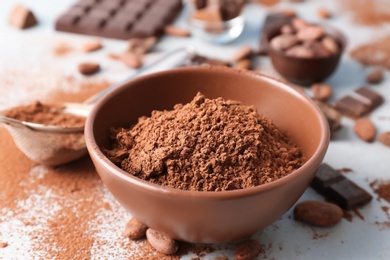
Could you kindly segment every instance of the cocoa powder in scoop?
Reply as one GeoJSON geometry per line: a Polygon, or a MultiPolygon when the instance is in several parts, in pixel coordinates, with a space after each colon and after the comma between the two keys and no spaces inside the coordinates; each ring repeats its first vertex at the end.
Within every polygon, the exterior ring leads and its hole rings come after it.
{"type": "Polygon", "coordinates": [[[23,121],[41,124],[48,125],[53,125],[65,127],[70,127],[83,126],[85,123],[85,118],[69,114],[62,113],[63,107],[59,105],[53,105],[43,104],[37,100],[35,103],[29,105],[23,106],[18,106],[8,110],[4,112],[4,115],[8,117],[23,121]]]}
{"type": "Polygon", "coordinates": [[[236,101],[221,99],[208,99],[199,92],[192,101],[186,105],[178,104],[170,111],[153,111],[151,117],[141,117],[136,125],[130,128],[111,128],[111,139],[112,147],[104,150],[109,159],[124,170],[137,177],[159,185],[186,190],[205,191],[221,191],[247,188],[271,182],[287,175],[302,165],[304,160],[300,149],[266,117],[257,113],[256,109],[252,106],[245,106],[236,101]]]}

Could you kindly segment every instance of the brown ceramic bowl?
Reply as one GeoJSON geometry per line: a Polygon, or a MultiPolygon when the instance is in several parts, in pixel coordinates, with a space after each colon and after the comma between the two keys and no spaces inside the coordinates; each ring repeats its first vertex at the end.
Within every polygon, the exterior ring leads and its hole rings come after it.
{"type": "Polygon", "coordinates": [[[338,66],[339,62],[346,45],[346,39],[343,33],[331,26],[322,24],[320,25],[327,34],[333,37],[339,45],[340,49],[338,53],[328,57],[308,58],[300,58],[288,56],[282,52],[271,48],[269,43],[271,39],[280,34],[281,25],[276,26],[269,30],[266,36],[268,49],[268,54],[276,71],[287,80],[295,84],[306,86],[317,82],[321,82],[332,74],[338,66]]]}
{"type": "Polygon", "coordinates": [[[114,196],[130,213],[148,226],[166,234],[175,239],[191,242],[210,243],[233,241],[250,236],[275,221],[291,208],[308,186],[325,155],[329,141],[329,131],[327,121],[314,103],[282,82],[255,73],[239,71],[221,67],[195,67],[177,69],[148,75],[125,83],[101,99],[93,109],[87,120],[85,132],[87,146],[97,171],[108,189],[114,196]],[[114,165],[102,152],[101,148],[109,145],[108,131],[110,127],[125,127],[135,123],[140,116],[150,116],[152,110],[172,109],[176,103],[189,103],[199,90],[209,98],[221,98],[241,101],[244,105],[255,105],[259,112],[269,117],[279,129],[289,134],[292,139],[301,149],[307,160],[303,166],[289,175],[273,182],[248,189],[218,192],[187,191],[159,186],[132,176],[114,165]]]}

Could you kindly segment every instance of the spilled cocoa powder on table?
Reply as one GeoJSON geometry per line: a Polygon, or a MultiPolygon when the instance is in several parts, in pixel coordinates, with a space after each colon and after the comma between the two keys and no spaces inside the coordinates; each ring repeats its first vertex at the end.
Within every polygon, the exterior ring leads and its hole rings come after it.
{"type": "Polygon", "coordinates": [[[141,117],[136,125],[128,129],[122,128],[113,128],[110,138],[112,145],[111,149],[104,149],[108,158],[124,170],[135,176],[153,183],[178,189],[202,191],[220,191],[249,188],[274,181],[287,175],[302,165],[304,160],[300,149],[266,117],[257,113],[256,108],[252,106],[244,106],[240,102],[219,98],[210,100],[199,92],[191,102],[185,105],[181,104],[175,105],[173,110],[167,111],[153,111],[150,117],[141,117]]]}
{"type": "MultiPolygon", "coordinates": [[[[131,241],[121,235],[126,222],[130,216],[116,201],[105,188],[88,156],[74,162],[58,167],[52,168],[39,165],[31,161],[16,147],[11,136],[4,128],[0,128],[0,227],[0,258],[23,259],[41,258],[46,259],[89,259],[103,256],[112,259],[120,259],[175,260],[191,252],[197,256],[202,257],[214,250],[212,246],[196,245],[181,242],[179,251],[174,255],[166,256],[153,249],[146,240],[131,241]]],[[[47,92],[43,90],[39,98],[44,102],[81,102],[109,85],[107,81],[97,80],[84,80],[80,82],[71,77],[59,77],[55,82],[61,82],[61,87],[54,91],[47,92]]],[[[20,85],[28,92],[31,83],[29,78],[28,83],[20,85]]],[[[7,88],[9,85],[0,85],[0,89],[7,88]]]]}
{"type": "MultiPolygon", "coordinates": [[[[0,242],[8,245],[0,250],[0,258],[4,256],[17,259],[43,258],[48,259],[88,259],[97,255],[104,255],[112,258],[125,257],[131,259],[179,259],[178,255],[166,257],[156,252],[144,241],[134,243],[121,236],[122,229],[129,215],[112,197],[105,189],[88,156],[74,162],[58,167],[52,168],[39,165],[30,160],[16,147],[11,136],[5,129],[1,127],[0,132],[1,145],[0,150],[0,242]]],[[[72,78],[59,77],[58,81],[63,81],[62,85],[72,84],[70,93],[61,89],[38,97],[45,102],[81,102],[109,85],[106,81],[89,80],[80,82],[72,78]],[[78,85],[76,92],[74,85],[78,85]]]]}
{"type": "Polygon", "coordinates": [[[353,49],[350,53],[351,57],[364,65],[369,66],[378,66],[383,67],[390,70],[390,33],[381,38],[376,39],[372,40],[353,49]]]}
{"type": "Polygon", "coordinates": [[[352,18],[355,23],[360,25],[373,26],[379,26],[384,25],[390,22],[390,2],[387,0],[341,0],[337,2],[341,5],[343,10],[352,14],[352,18]]]}

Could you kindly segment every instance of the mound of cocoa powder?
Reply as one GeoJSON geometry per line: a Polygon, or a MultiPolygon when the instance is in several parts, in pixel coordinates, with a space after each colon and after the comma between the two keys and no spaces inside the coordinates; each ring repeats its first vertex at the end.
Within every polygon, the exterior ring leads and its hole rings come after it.
{"type": "Polygon", "coordinates": [[[186,190],[205,191],[221,191],[247,188],[271,182],[287,175],[302,165],[304,160],[300,149],[266,117],[257,113],[255,107],[243,105],[239,102],[220,98],[214,99],[208,99],[199,92],[192,101],[186,105],[178,104],[170,111],[153,111],[150,117],[141,117],[133,127],[127,129],[123,128],[112,128],[110,137],[111,147],[103,150],[109,159],[124,170],[137,177],[159,185],[186,190]]]}
{"type": "Polygon", "coordinates": [[[63,106],[51,104],[43,104],[37,100],[35,103],[28,105],[22,106],[18,106],[10,109],[4,112],[5,116],[16,119],[22,121],[35,123],[47,125],[55,125],[65,127],[70,127],[83,126],[85,123],[85,118],[83,117],[62,113],[63,106]]]}

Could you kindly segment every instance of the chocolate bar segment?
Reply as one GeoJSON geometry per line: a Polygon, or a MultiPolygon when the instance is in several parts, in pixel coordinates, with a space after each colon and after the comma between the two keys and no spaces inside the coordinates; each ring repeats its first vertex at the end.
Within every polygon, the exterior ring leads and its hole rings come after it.
{"type": "Polygon", "coordinates": [[[180,0],[80,0],[59,17],[56,22],[55,29],[59,31],[90,35],[120,39],[126,39],[142,37],[143,38],[154,36],[159,36],[163,34],[163,28],[168,24],[172,22],[181,10],[182,4],[180,0]]]}
{"type": "Polygon", "coordinates": [[[350,93],[346,96],[336,101],[335,107],[339,112],[348,116],[356,117],[360,117],[370,112],[382,104],[384,100],[382,96],[374,91],[367,87],[362,87],[350,93]]]}
{"type": "Polygon", "coordinates": [[[330,185],[334,183],[339,182],[345,179],[345,177],[331,167],[329,165],[324,163],[320,167],[311,183],[311,186],[320,193],[322,194],[328,189],[330,185]]]}
{"type": "Polygon", "coordinates": [[[367,113],[370,110],[368,105],[350,96],[346,96],[336,101],[335,106],[338,111],[343,114],[346,115],[354,117],[360,117],[367,113]]]}
{"type": "Polygon", "coordinates": [[[326,191],[326,197],[330,200],[336,202],[341,208],[346,209],[352,209],[366,204],[372,200],[372,196],[363,189],[348,179],[346,179],[330,184],[326,191]]]}
{"type": "Polygon", "coordinates": [[[337,204],[342,208],[347,210],[355,208],[359,206],[363,206],[372,200],[372,196],[366,191],[350,180],[345,176],[335,170],[327,164],[322,164],[319,169],[316,175],[311,183],[311,187],[313,188],[327,199],[337,204]]]}
{"type": "Polygon", "coordinates": [[[383,103],[384,99],[382,96],[374,91],[367,87],[362,87],[354,91],[360,96],[368,103],[370,111],[374,109],[383,103]]]}

